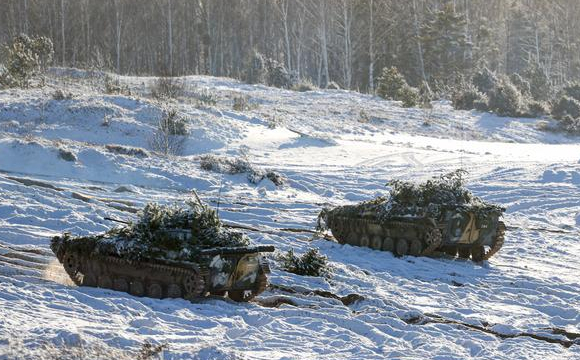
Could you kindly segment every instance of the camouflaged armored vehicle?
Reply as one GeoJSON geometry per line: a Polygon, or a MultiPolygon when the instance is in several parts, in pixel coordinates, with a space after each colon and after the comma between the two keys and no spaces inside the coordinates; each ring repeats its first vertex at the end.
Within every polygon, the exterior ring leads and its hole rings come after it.
{"type": "Polygon", "coordinates": [[[389,183],[392,187],[389,197],[382,197],[355,205],[340,206],[333,209],[324,209],[319,216],[319,225],[322,230],[329,229],[339,243],[392,252],[397,255],[434,256],[445,254],[480,261],[489,259],[502,247],[504,240],[505,225],[500,219],[505,209],[495,205],[486,203],[463,188],[462,172],[455,172],[421,184],[398,181],[389,183]]]}
{"type": "Polygon", "coordinates": [[[248,301],[265,290],[267,285],[268,263],[260,253],[275,251],[272,246],[248,246],[249,240],[243,234],[225,229],[214,211],[203,205],[190,203],[188,209],[148,204],[141,213],[138,221],[96,236],[72,237],[69,233],[51,239],[51,248],[74,283],[80,286],[101,287],[129,293],[136,296],[145,296],[155,298],[184,298],[189,300],[209,295],[227,296],[235,301],[248,301]]]}

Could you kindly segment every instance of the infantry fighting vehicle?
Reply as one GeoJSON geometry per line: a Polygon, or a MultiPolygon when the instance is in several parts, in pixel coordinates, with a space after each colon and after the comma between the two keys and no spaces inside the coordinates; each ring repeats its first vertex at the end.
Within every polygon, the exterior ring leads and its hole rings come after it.
{"type": "Polygon", "coordinates": [[[392,252],[397,255],[434,256],[445,254],[480,261],[486,260],[498,252],[504,242],[505,225],[500,219],[505,209],[493,204],[486,203],[462,187],[461,173],[452,173],[422,184],[398,181],[391,182],[392,189],[389,197],[382,197],[355,205],[340,206],[333,209],[324,209],[319,216],[319,223],[323,230],[329,228],[339,243],[392,252]]]}
{"type": "Polygon", "coordinates": [[[138,221],[96,236],[73,237],[67,233],[52,239],[51,248],[74,283],[80,286],[101,287],[129,293],[136,296],[145,296],[155,298],[184,298],[190,300],[208,295],[227,296],[235,301],[248,301],[265,290],[269,271],[268,263],[261,253],[275,251],[272,246],[248,246],[248,239],[242,234],[223,228],[215,212],[202,204],[190,204],[190,208],[186,209],[149,204],[142,212],[138,221]]]}

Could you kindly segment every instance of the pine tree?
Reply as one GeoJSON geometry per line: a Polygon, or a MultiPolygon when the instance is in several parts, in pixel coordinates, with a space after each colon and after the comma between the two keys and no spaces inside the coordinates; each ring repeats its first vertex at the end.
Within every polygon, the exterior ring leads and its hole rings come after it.
{"type": "Polygon", "coordinates": [[[425,66],[430,78],[445,79],[451,74],[458,72],[462,73],[467,69],[468,65],[467,61],[464,56],[468,46],[472,46],[467,41],[465,31],[465,20],[464,16],[455,12],[451,2],[444,5],[441,9],[434,12],[425,22],[422,29],[422,41],[424,45],[425,57],[425,66]]]}

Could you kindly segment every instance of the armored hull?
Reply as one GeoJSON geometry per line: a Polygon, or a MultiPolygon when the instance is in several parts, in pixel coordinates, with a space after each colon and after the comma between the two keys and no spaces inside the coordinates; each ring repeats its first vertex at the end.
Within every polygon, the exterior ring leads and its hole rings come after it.
{"type": "Polygon", "coordinates": [[[65,243],[57,244],[53,241],[52,249],[74,283],[80,286],[100,287],[129,293],[136,296],[144,296],[154,298],[182,298],[191,300],[209,295],[227,296],[235,301],[249,301],[267,288],[267,276],[270,272],[268,264],[261,253],[274,251],[274,247],[268,246],[208,249],[200,251],[197,262],[154,259],[136,261],[113,256],[106,256],[83,253],[75,249],[68,249],[65,243]]]}
{"type": "Polygon", "coordinates": [[[372,248],[376,250],[388,251],[400,256],[406,255],[421,256],[439,256],[446,254],[453,256],[458,255],[462,258],[470,258],[475,261],[481,261],[489,259],[502,247],[504,240],[505,224],[499,220],[499,214],[493,212],[485,214],[462,209],[456,209],[452,208],[443,210],[439,218],[427,217],[400,217],[380,218],[374,207],[367,211],[361,211],[360,205],[338,207],[321,213],[321,218],[325,223],[339,243],[372,248]]]}

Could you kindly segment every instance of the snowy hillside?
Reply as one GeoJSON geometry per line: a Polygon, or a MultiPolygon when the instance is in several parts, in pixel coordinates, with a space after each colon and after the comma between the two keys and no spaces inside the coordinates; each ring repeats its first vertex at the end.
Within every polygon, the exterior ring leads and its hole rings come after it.
{"type": "Polygon", "coordinates": [[[102,94],[102,77],[75,70],[54,69],[46,88],[0,91],[0,359],[36,359],[63,351],[84,354],[86,359],[131,358],[145,343],[164,344],[163,359],[580,359],[580,140],[538,130],[541,120],[500,118],[490,114],[452,110],[448,103],[435,103],[433,110],[403,109],[398,103],[343,90],[297,92],[243,84],[233,80],[200,76],[185,78],[187,96],[171,105],[187,118],[189,135],[183,146],[183,156],[172,158],[154,155],[149,142],[165,108],[147,95],[153,78],[121,77],[134,96],[102,94]],[[114,225],[102,218],[132,219],[136,210],[151,201],[170,203],[187,199],[193,189],[214,207],[220,201],[220,215],[225,221],[263,230],[247,233],[255,244],[275,245],[280,251],[318,248],[332,263],[333,275],[328,279],[297,276],[278,269],[272,260],[271,287],[254,302],[241,304],[214,298],[197,301],[144,299],[115,291],[72,286],[48,247],[50,237],[65,231],[77,234],[99,233],[114,225]],[[289,232],[278,229],[314,230],[318,213],[323,206],[353,203],[386,193],[385,184],[390,179],[422,180],[460,168],[470,171],[468,186],[480,197],[506,206],[507,237],[503,249],[485,264],[446,258],[395,257],[389,253],[344,245],[312,236],[309,232],[289,232]],[[279,188],[266,178],[254,185],[243,175],[224,175],[200,169],[200,156],[207,154],[246,156],[255,167],[280,172],[287,182],[279,188]],[[122,155],[108,144],[147,149],[139,156],[122,155]],[[202,91],[218,99],[215,105],[201,104],[193,99],[202,91]],[[248,109],[232,110],[235,97],[247,97],[248,109]],[[72,94],[71,99],[53,100],[56,88],[72,94]]]}

